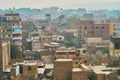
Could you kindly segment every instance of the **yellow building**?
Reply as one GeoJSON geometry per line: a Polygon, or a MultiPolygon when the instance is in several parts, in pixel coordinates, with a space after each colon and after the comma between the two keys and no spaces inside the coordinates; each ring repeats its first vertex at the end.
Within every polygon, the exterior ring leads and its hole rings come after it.
{"type": "Polygon", "coordinates": [[[72,35],[77,37],[78,35],[78,30],[76,29],[67,29],[64,31],[74,34],[72,35]]]}
{"type": "Polygon", "coordinates": [[[116,23],[111,22],[110,25],[110,33],[109,33],[111,36],[114,35],[115,31],[115,29],[117,25],[116,23]]]}

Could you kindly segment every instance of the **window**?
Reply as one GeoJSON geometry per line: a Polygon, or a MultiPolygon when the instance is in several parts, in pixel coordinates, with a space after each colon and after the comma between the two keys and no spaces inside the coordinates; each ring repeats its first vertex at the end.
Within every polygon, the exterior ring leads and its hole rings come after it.
{"type": "Polygon", "coordinates": [[[75,62],[75,64],[78,64],[78,62],[75,62]]]}
{"type": "Polygon", "coordinates": [[[8,35],[8,37],[11,37],[11,35],[8,35]]]}
{"type": "Polygon", "coordinates": [[[12,30],[11,29],[7,29],[8,33],[10,31],[11,33],[12,30]]]}
{"type": "Polygon", "coordinates": [[[4,32],[5,32],[4,28],[3,31],[4,32]]]}
{"type": "Polygon", "coordinates": [[[86,53],[86,50],[83,50],[83,53],[86,53]]]}
{"type": "Polygon", "coordinates": [[[78,28],[81,29],[81,26],[78,28]]]}
{"type": "Polygon", "coordinates": [[[62,37],[59,37],[59,40],[62,40],[62,37]]]}
{"type": "Polygon", "coordinates": [[[115,43],[115,49],[120,49],[120,43],[115,43]]]}
{"type": "Polygon", "coordinates": [[[28,66],[28,71],[31,71],[32,69],[32,67],[30,66],[28,66]]]}
{"type": "Polygon", "coordinates": [[[87,29],[87,27],[84,28],[87,29]]]}
{"type": "Polygon", "coordinates": [[[104,29],[104,26],[100,27],[103,29],[104,29]]]}
{"type": "Polygon", "coordinates": [[[94,26],[90,27],[93,28],[94,28],[94,26]]]}
{"type": "Polygon", "coordinates": [[[92,24],[92,22],[89,23],[92,24]]]}
{"type": "Polygon", "coordinates": [[[5,35],[2,36],[5,37],[5,35]]]}

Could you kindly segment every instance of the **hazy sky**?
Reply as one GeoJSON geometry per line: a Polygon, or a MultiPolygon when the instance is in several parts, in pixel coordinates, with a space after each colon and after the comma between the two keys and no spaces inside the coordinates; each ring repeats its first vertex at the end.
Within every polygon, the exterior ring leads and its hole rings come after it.
{"type": "Polygon", "coordinates": [[[18,8],[24,7],[29,8],[27,7],[32,8],[36,8],[40,9],[46,7],[56,6],[64,8],[80,8],[95,9],[120,9],[120,0],[0,0],[0,9],[11,8],[13,7],[18,8]]]}

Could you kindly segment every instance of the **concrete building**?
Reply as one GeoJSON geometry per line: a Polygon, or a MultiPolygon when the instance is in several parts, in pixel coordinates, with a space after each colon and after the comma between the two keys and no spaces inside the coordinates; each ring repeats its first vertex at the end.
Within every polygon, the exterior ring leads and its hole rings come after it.
{"type": "Polygon", "coordinates": [[[13,12],[5,14],[6,18],[7,18],[6,23],[11,26],[12,26],[12,30],[11,28],[12,34],[12,43],[13,43],[19,46],[22,46],[22,28],[20,15],[18,13],[14,13],[13,12]]]}
{"type": "MultiPolygon", "coordinates": [[[[116,55],[116,56],[120,55],[120,19],[118,19],[116,23],[116,25],[115,29],[114,34],[111,38],[110,49],[110,54],[112,55],[116,55]]],[[[119,17],[118,16],[118,18],[119,18],[119,17]]]]}
{"type": "Polygon", "coordinates": [[[92,67],[94,74],[95,72],[96,78],[98,80],[117,80],[118,79],[117,75],[118,77],[117,72],[118,69],[116,68],[108,68],[105,66],[96,66],[92,67]]]}
{"type": "Polygon", "coordinates": [[[41,46],[40,41],[34,40],[30,43],[32,43],[31,47],[32,45],[32,51],[40,51],[41,46]]]}
{"type": "Polygon", "coordinates": [[[0,33],[1,38],[0,36],[1,40],[7,41],[12,40],[12,27],[9,23],[8,25],[6,21],[7,21],[7,19],[5,15],[1,15],[0,18],[0,31],[1,35],[0,33]]]}
{"type": "Polygon", "coordinates": [[[19,65],[18,70],[15,70],[18,68],[14,68],[14,66],[11,70],[11,80],[37,80],[37,72],[38,74],[37,69],[37,63],[35,62],[25,62],[20,64],[19,62],[19,65]]]}
{"type": "Polygon", "coordinates": [[[117,26],[117,23],[110,22],[110,34],[109,32],[110,36],[116,35],[115,34],[115,30],[117,26]]]}
{"type": "Polygon", "coordinates": [[[111,39],[110,46],[109,50],[110,48],[110,54],[112,55],[116,55],[116,56],[120,55],[120,38],[118,37],[112,36],[111,39]]]}
{"type": "Polygon", "coordinates": [[[54,66],[54,80],[71,80],[71,76],[72,64],[72,59],[57,59],[56,61],[55,59],[54,66]]]}
{"type": "Polygon", "coordinates": [[[85,14],[83,16],[83,20],[90,20],[94,21],[94,15],[90,13],[85,14]]]}
{"type": "Polygon", "coordinates": [[[4,72],[7,68],[9,64],[10,60],[10,44],[11,43],[7,42],[0,41],[0,74],[1,76],[2,72],[4,72]]]}
{"type": "Polygon", "coordinates": [[[17,44],[15,45],[21,46],[22,44],[22,28],[20,16],[18,13],[14,13],[13,12],[5,14],[1,16],[0,15],[0,20],[1,32],[1,36],[2,40],[11,41],[11,42],[17,44]]]}

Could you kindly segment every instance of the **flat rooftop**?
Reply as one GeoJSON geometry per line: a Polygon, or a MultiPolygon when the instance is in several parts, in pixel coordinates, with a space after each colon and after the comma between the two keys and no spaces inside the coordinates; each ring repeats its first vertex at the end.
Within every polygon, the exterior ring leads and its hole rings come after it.
{"type": "Polygon", "coordinates": [[[64,61],[62,62],[67,61],[72,61],[72,59],[58,59],[55,61],[64,61]]]}
{"type": "Polygon", "coordinates": [[[95,66],[91,68],[93,69],[93,71],[97,74],[105,74],[107,75],[113,72],[108,68],[105,67],[107,66],[95,66]]]}
{"type": "Polygon", "coordinates": [[[79,68],[78,68],[74,68],[73,67],[72,72],[79,72],[83,70],[79,68]]]}

